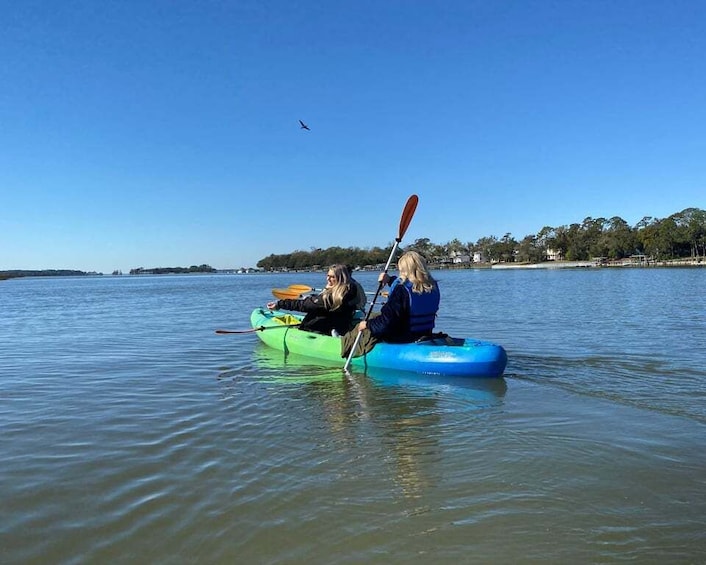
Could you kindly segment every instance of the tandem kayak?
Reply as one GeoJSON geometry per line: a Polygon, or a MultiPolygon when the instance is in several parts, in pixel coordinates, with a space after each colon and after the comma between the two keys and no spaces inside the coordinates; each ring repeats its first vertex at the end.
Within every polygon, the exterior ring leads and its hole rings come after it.
{"type": "MultiPolygon", "coordinates": [[[[419,373],[467,377],[500,377],[504,372],[507,362],[507,354],[502,346],[490,342],[473,339],[451,338],[438,338],[415,343],[401,344],[377,343],[370,352],[352,359],[352,366],[360,368],[370,367],[414,372],[419,373]]],[[[292,353],[343,365],[345,361],[341,356],[341,338],[299,330],[295,325],[301,321],[303,315],[257,308],[251,313],[251,323],[259,337],[266,345],[287,353],[292,353]]]]}

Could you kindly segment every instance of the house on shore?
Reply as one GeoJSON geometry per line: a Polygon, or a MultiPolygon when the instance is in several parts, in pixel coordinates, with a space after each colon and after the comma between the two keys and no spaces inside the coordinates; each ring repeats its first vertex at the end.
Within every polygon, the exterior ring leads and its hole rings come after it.
{"type": "Polygon", "coordinates": [[[549,248],[547,248],[546,252],[548,261],[560,261],[564,260],[563,252],[561,250],[557,250],[549,248]]]}

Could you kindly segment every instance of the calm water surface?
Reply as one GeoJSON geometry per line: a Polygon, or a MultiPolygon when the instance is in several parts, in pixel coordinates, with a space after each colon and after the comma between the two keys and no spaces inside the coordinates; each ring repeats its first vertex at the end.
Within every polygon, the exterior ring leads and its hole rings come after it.
{"type": "MultiPolygon", "coordinates": [[[[706,563],[706,331],[706,270],[624,270],[438,272],[444,298],[437,327],[453,335],[483,338],[504,344],[510,358],[505,378],[495,380],[447,379],[396,373],[343,375],[340,369],[268,350],[252,335],[216,336],[216,328],[247,329],[251,310],[271,299],[270,289],[296,283],[322,286],[323,274],[20,279],[0,282],[0,562],[5,563],[666,563],[706,563]]],[[[366,272],[358,279],[371,290],[377,275],[366,272]]]]}

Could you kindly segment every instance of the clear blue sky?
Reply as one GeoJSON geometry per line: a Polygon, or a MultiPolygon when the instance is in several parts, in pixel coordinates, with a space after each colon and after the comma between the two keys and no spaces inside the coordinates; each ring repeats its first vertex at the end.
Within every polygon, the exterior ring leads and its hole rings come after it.
{"type": "Polygon", "coordinates": [[[436,243],[510,233],[518,240],[547,226],[580,222],[587,216],[621,217],[633,226],[644,216],[664,217],[690,206],[706,208],[706,3],[702,1],[595,0],[587,1],[267,1],[62,1],[0,0],[0,269],[66,268],[101,271],[208,263],[217,268],[252,266],[265,255],[315,247],[384,246],[393,240],[406,197],[418,193],[420,205],[402,245],[426,236],[436,243]],[[298,119],[306,121],[312,131],[299,129],[298,119]]]}

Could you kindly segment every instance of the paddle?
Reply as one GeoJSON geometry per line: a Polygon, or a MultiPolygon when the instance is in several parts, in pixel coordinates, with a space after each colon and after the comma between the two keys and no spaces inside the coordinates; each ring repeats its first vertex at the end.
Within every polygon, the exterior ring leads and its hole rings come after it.
{"type": "MultiPolygon", "coordinates": [[[[303,294],[311,292],[320,292],[324,290],[315,288],[302,284],[292,284],[286,289],[273,289],[273,295],[279,298],[298,298],[299,294],[303,294]],[[298,293],[296,296],[293,294],[298,293]],[[274,292],[277,291],[277,294],[274,292]]],[[[387,296],[388,292],[383,291],[381,296],[387,296]]],[[[375,293],[366,291],[365,294],[372,295],[375,293]]]]}
{"type": "Polygon", "coordinates": [[[280,299],[296,299],[300,298],[301,292],[295,291],[288,289],[272,289],[272,293],[275,298],[280,299]]]}
{"type": "MultiPolygon", "coordinates": [[[[387,273],[388,270],[398,246],[407,230],[415,212],[418,202],[418,195],[411,195],[408,199],[403,210],[400,220],[398,233],[383,273],[387,273]]],[[[347,371],[350,364],[361,339],[362,332],[359,330],[343,369],[347,371]]],[[[384,283],[380,281],[376,292],[371,303],[364,320],[367,322],[372,312],[375,303],[382,289],[384,283]]]]}
{"type": "Polygon", "coordinates": [[[291,285],[287,288],[293,291],[297,291],[301,294],[319,290],[321,289],[315,289],[307,285],[299,284],[293,284],[291,285]]]}
{"type": "Polygon", "coordinates": [[[215,334],[245,334],[274,329],[286,328],[299,326],[301,324],[281,324],[283,325],[264,326],[260,326],[256,328],[252,328],[247,330],[227,330],[219,329],[215,330],[215,334]]]}

